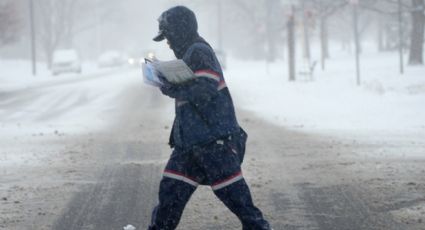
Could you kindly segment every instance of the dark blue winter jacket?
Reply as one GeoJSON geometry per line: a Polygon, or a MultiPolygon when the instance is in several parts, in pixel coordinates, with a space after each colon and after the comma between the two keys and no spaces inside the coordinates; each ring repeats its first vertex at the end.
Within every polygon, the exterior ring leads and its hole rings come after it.
{"type": "Polygon", "coordinates": [[[169,42],[177,58],[182,59],[191,69],[195,73],[196,78],[187,82],[179,84],[167,84],[160,90],[165,94],[175,99],[175,117],[170,138],[170,145],[185,150],[189,150],[195,146],[202,145],[226,137],[239,131],[239,126],[236,119],[235,112],[232,100],[224,79],[222,70],[213,50],[209,44],[198,35],[196,19],[193,12],[184,7],[175,7],[163,13],[162,18],[162,25],[160,17],[160,28],[169,42]]]}

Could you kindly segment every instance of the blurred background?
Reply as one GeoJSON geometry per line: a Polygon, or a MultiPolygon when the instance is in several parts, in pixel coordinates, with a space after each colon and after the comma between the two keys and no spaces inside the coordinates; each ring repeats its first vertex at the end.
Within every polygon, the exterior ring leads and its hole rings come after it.
{"type": "MultiPolygon", "coordinates": [[[[107,0],[0,0],[0,229],[121,229],[129,223],[141,229],[148,225],[152,208],[155,204],[161,172],[171,152],[167,143],[174,116],[174,101],[162,95],[159,89],[144,83],[140,63],[147,57],[155,56],[160,60],[171,60],[175,58],[165,41],[157,43],[151,40],[158,32],[158,18],[162,12],[175,5],[186,5],[197,14],[200,34],[212,45],[221,65],[237,111],[238,122],[250,135],[244,166],[255,200],[275,229],[376,230],[423,230],[425,214],[425,69],[423,58],[425,0],[107,0]]],[[[239,222],[213,195],[208,188],[201,188],[185,211],[180,229],[241,229],[239,222]]]]}
{"type": "Polygon", "coordinates": [[[33,52],[38,63],[45,63],[50,70],[55,50],[71,49],[76,51],[83,61],[101,61],[109,56],[123,56],[128,59],[144,56],[153,51],[158,57],[171,58],[171,54],[163,44],[156,44],[151,39],[157,32],[157,19],[161,12],[174,5],[183,4],[193,9],[198,17],[200,32],[217,50],[225,50],[225,55],[244,59],[263,60],[270,62],[281,61],[289,56],[288,49],[290,34],[294,33],[294,44],[299,46],[295,55],[303,55],[304,58],[311,59],[311,45],[315,44],[318,57],[314,60],[324,68],[327,59],[332,56],[331,48],[338,48],[354,54],[356,43],[360,53],[365,49],[373,49],[382,52],[396,52],[409,53],[408,60],[400,63],[422,64],[424,16],[424,2],[420,0],[266,0],[253,1],[233,0],[213,0],[209,1],[189,0],[160,0],[156,1],[134,0],[111,1],[105,0],[13,0],[1,0],[0,7],[0,59],[21,59],[30,60],[33,52]],[[374,45],[364,47],[365,42],[374,45]]]}

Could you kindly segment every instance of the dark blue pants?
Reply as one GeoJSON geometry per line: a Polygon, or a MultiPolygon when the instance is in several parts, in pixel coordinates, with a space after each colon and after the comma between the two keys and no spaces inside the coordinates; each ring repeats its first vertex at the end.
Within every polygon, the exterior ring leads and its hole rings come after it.
{"type": "Polygon", "coordinates": [[[239,219],[242,223],[244,230],[266,230],[270,229],[268,222],[264,219],[260,210],[254,206],[248,186],[242,176],[240,165],[240,160],[238,154],[232,146],[227,140],[221,140],[202,147],[196,148],[188,152],[183,152],[176,149],[173,152],[164,171],[163,177],[160,183],[159,194],[159,204],[155,208],[152,214],[152,220],[149,230],[171,230],[176,228],[180,220],[184,207],[199,184],[211,186],[215,194],[239,219]]]}

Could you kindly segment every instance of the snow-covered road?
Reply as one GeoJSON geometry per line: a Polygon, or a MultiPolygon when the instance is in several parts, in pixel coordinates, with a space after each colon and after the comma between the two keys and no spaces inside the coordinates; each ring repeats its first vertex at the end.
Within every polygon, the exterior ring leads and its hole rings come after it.
{"type": "MultiPolygon", "coordinates": [[[[315,82],[278,85],[278,75],[261,75],[276,81],[260,83],[254,77],[262,72],[257,70],[261,64],[253,62],[251,69],[239,68],[236,62],[227,72],[228,83],[238,107],[238,117],[241,124],[249,133],[248,149],[244,166],[244,175],[250,185],[256,204],[260,207],[275,229],[301,229],[346,230],[398,229],[423,230],[425,216],[425,140],[421,123],[423,109],[418,107],[423,98],[423,91],[386,96],[364,89],[353,89],[343,84],[342,97],[349,95],[360,96],[367,103],[359,118],[347,115],[361,106],[357,100],[345,106],[346,110],[326,115],[326,108],[337,108],[345,102],[324,93],[341,84],[332,76],[315,82]],[[391,108],[390,121],[380,114],[367,123],[370,116],[383,108],[391,108]],[[401,116],[413,114],[406,123],[398,124],[401,116]],[[324,103],[311,108],[303,108],[311,102],[318,103],[325,99],[324,103]],[[394,110],[403,101],[403,111],[394,110]],[[282,96],[275,96],[278,90],[284,90],[282,96]],[[293,96],[299,98],[294,101],[284,98],[293,96]],[[384,126],[393,122],[396,128],[384,126]],[[315,99],[315,95],[322,95],[320,99],[315,99]],[[383,107],[373,107],[381,103],[383,107]]],[[[159,93],[156,89],[142,85],[138,70],[121,69],[100,73],[51,79],[47,77],[27,84],[9,82],[0,88],[0,229],[14,230],[27,229],[121,229],[129,223],[139,229],[146,229],[152,207],[156,203],[157,189],[162,169],[170,153],[167,142],[173,115],[173,102],[159,93]]],[[[208,187],[200,187],[185,210],[179,229],[241,229],[238,221],[219,201],[208,187]]],[[[422,81],[411,75],[413,85],[422,85],[422,81]]],[[[384,89],[395,88],[385,85],[384,89]]]]}

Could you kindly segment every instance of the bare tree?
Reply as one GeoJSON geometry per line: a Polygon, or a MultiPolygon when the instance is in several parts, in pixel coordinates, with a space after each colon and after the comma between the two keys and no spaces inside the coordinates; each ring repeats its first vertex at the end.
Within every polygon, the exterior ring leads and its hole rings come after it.
{"type": "Polygon", "coordinates": [[[339,10],[347,5],[347,1],[343,0],[313,0],[314,6],[318,13],[319,23],[320,36],[321,52],[321,65],[323,70],[325,67],[325,60],[329,58],[329,43],[328,22],[329,18],[335,13],[339,10]]]}
{"type": "MultiPolygon", "coordinates": [[[[402,11],[408,11],[411,16],[411,26],[409,56],[409,65],[416,65],[423,64],[423,45],[424,41],[425,21],[425,0],[411,0],[410,6],[406,1],[390,0],[379,0],[382,2],[396,6],[398,3],[402,11]]],[[[393,10],[388,11],[383,11],[374,7],[375,11],[387,13],[395,16],[397,12],[393,10]]]]}
{"type": "Polygon", "coordinates": [[[100,24],[105,22],[113,13],[114,6],[120,2],[110,1],[106,2],[98,0],[88,0],[84,1],[78,0],[38,0],[36,3],[38,22],[39,43],[40,43],[44,52],[49,67],[51,67],[53,52],[60,47],[73,48],[75,35],[94,28],[100,24]]]}
{"type": "Polygon", "coordinates": [[[235,28],[235,32],[239,33],[244,34],[245,40],[240,41],[240,45],[246,46],[239,50],[244,52],[244,57],[251,56],[257,58],[266,56],[265,44],[267,36],[266,37],[265,15],[266,11],[265,7],[265,0],[259,1],[252,1],[234,0],[231,5],[229,5],[234,13],[231,15],[229,15],[234,23],[235,28]],[[239,25],[244,25],[244,27],[240,27],[239,25]]]}
{"type": "Polygon", "coordinates": [[[397,37],[399,36],[399,32],[396,28],[398,15],[398,6],[396,1],[390,0],[381,0],[372,5],[365,5],[364,8],[371,11],[376,12],[377,28],[377,45],[379,51],[385,51],[394,50],[398,48],[399,39],[397,37]]]}
{"type": "Polygon", "coordinates": [[[423,52],[424,34],[425,14],[424,16],[425,4],[424,0],[412,0],[412,8],[411,12],[412,18],[411,42],[410,46],[409,65],[416,65],[423,64],[423,52]]]}
{"type": "Polygon", "coordinates": [[[277,54],[276,49],[278,44],[284,42],[281,38],[283,29],[285,26],[283,7],[281,3],[277,0],[265,0],[253,1],[233,0],[226,6],[233,12],[230,16],[236,30],[244,30],[240,33],[249,33],[245,36],[243,41],[249,49],[240,49],[246,51],[248,55],[252,55],[257,58],[259,57],[264,58],[269,61],[275,61],[277,54]]]}
{"type": "Polygon", "coordinates": [[[0,4],[0,46],[12,43],[18,40],[21,30],[21,19],[17,7],[17,3],[14,1],[2,1],[0,4]]]}
{"type": "Polygon", "coordinates": [[[71,42],[70,37],[70,31],[72,31],[74,23],[74,19],[75,7],[78,1],[79,0],[39,0],[35,2],[36,4],[36,14],[38,25],[38,29],[37,27],[39,41],[41,45],[47,60],[48,67],[50,67],[52,62],[52,58],[54,50],[65,43],[69,43],[67,45],[71,42]]]}
{"type": "Polygon", "coordinates": [[[274,61],[279,54],[277,48],[284,43],[284,29],[286,25],[285,20],[289,10],[285,13],[282,1],[278,0],[261,0],[255,1],[233,0],[214,0],[208,1],[186,0],[196,6],[208,8],[208,10],[215,9],[220,10],[216,17],[223,17],[218,19],[217,24],[225,28],[218,28],[218,44],[222,44],[222,37],[225,37],[228,44],[234,44],[230,47],[235,50],[237,55],[245,58],[264,59],[268,61],[274,61]],[[233,34],[227,34],[223,32],[229,29],[233,34]],[[232,22],[230,23],[221,23],[223,22],[232,22]]]}

